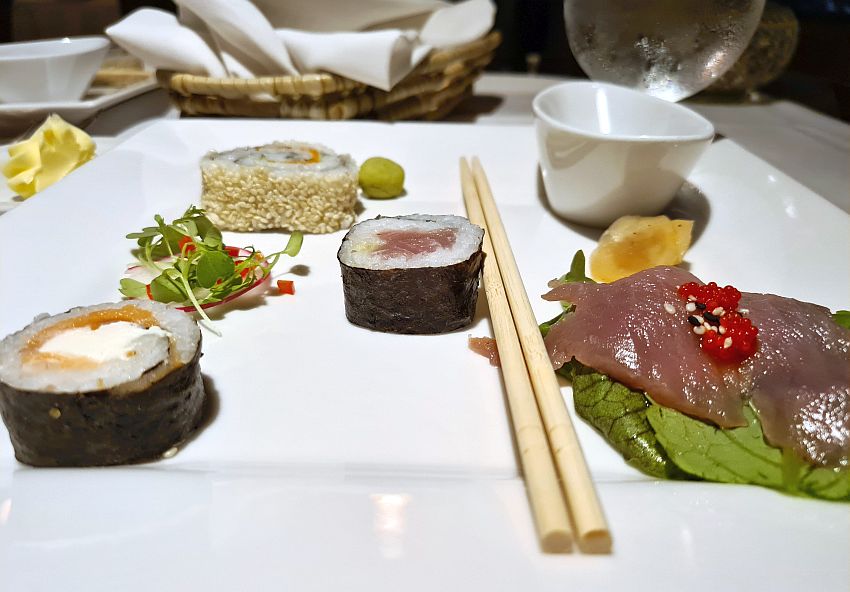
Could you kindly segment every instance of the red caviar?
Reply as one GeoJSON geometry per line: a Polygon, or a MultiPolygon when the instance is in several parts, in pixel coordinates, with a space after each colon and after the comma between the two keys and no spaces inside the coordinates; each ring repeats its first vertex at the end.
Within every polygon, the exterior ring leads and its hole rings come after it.
{"type": "Polygon", "coordinates": [[[720,287],[714,282],[705,285],[689,282],[679,287],[677,292],[680,297],[688,301],[689,322],[695,334],[700,335],[700,346],[707,353],[720,362],[738,364],[754,354],[757,350],[757,338],[758,330],[749,319],[744,316],[745,311],[738,310],[741,294],[737,289],[731,286],[720,287]]]}
{"type": "Polygon", "coordinates": [[[702,285],[695,282],[689,282],[679,287],[678,292],[679,296],[685,299],[692,299],[688,297],[693,297],[693,301],[704,303],[707,310],[711,311],[718,307],[721,307],[728,311],[736,310],[742,294],[737,289],[732,286],[726,286],[721,288],[714,282],[702,285]]]}

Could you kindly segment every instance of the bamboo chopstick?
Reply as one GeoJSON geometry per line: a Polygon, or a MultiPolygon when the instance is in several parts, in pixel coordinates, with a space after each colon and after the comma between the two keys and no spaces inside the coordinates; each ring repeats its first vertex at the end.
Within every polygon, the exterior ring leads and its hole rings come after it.
{"type": "Polygon", "coordinates": [[[472,161],[473,176],[483,212],[486,232],[489,236],[504,286],[528,371],[558,471],[575,528],[579,549],[591,553],[609,553],[612,545],[610,532],[579,442],[565,404],[525,289],[486,176],[478,158],[474,157],[472,161]]]}
{"type": "MultiPolygon", "coordinates": [[[[486,256],[483,272],[483,281],[500,358],[513,427],[529,499],[541,547],[546,552],[565,552],[570,550],[573,539],[566,508],[544,429],[539,413],[499,270],[497,259],[494,255],[489,233],[485,230],[483,248],[486,256]]],[[[461,159],[460,164],[463,195],[470,221],[482,227],[486,226],[471,172],[465,160],[461,159]]]]}

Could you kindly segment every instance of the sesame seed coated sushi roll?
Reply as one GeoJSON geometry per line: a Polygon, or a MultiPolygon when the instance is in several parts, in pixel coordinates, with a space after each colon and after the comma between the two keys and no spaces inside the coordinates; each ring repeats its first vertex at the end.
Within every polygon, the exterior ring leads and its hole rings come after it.
{"type": "Polygon", "coordinates": [[[469,325],[474,317],[480,274],[484,259],[482,250],[483,230],[460,216],[421,215],[417,214],[400,217],[381,217],[358,223],[345,236],[338,253],[342,274],[346,316],[353,324],[384,332],[415,334],[431,334],[448,332],[469,325]]]}
{"type": "Polygon", "coordinates": [[[18,461],[35,466],[93,466],[122,464],[160,458],[189,437],[201,420],[205,395],[199,365],[201,336],[197,324],[189,315],[153,300],[76,308],[65,313],[40,319],[0,341],[0,413],[7,427],[18,461]]]}
{"type": "Polygon", "coordinates": [[[240,231],[279,229],[316,233],[327,233],[350,227],[355,219],[354,209],[357,202],[358,167],[349,155],[340,155],[321,145],[296,142],[287,142],[220,152],[210,152],[200,162],[203,186],[202,204],[211,220],[222,229],[240,231]]]}

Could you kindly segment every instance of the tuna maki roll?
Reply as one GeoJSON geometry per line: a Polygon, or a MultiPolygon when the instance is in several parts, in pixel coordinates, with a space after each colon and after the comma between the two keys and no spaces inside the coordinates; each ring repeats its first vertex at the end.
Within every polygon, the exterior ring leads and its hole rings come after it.
{"type": "Polygon", "coordinates": [[[358,168],[352,158],[345,154],[339,155],[322,145],[297,142],[278,142],[264,146],[240,148],[224,152],[210,152],[200,162],[203,183],[202,204],[209,217],[216,225],[225,230],[246,231],[277,229],[315,233],[327,233],[350,227],[355,219],[354,209],[357,202],[358,168]]]}
{"type": "Polygon", "coordinates": [[[196,322],[185,313],[154,301],[136,301],[77,308],[55,316],[42,318],[0,341],[0,410],[19,461],[34,466],[92,466],[121,464],[158,459],[190,436],[202,419],[205,395],[199,365],[201,336],[196,322]]]}
{"type": "Polygon", "coordinates": [[[480,273],[483,265],[484,255],[482,251],[483,230],[460,216],[422,215],[417,214],[399,217],[380,217],[359,223],[346,234],[338,253],[342,274],[346,316],[354,324],[378,331],[411,334],[432,334],[448,332],[468,325],[472,322],[476,305],[480,273]]]}

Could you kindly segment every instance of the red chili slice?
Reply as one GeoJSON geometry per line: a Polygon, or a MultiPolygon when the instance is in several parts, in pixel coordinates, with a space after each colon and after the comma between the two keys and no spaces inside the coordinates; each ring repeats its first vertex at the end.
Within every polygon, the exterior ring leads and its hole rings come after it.
{"type": "Polygon", "coordinates": [[[188,236],[183,236],[178,243],[178,247],[182,253],[185,246],[185,252],[189,252],[194,251],[196,247],[195,248],[194,242],[192,238],[188,236]]]}
{"type": "Polygon", "coordinates": [[[294,286],[294,281],[290,280],[277,280],[276,285],[277,283],[278,290],[281,295],[286,294],[294,295],[295,291],[294,286]]]}

